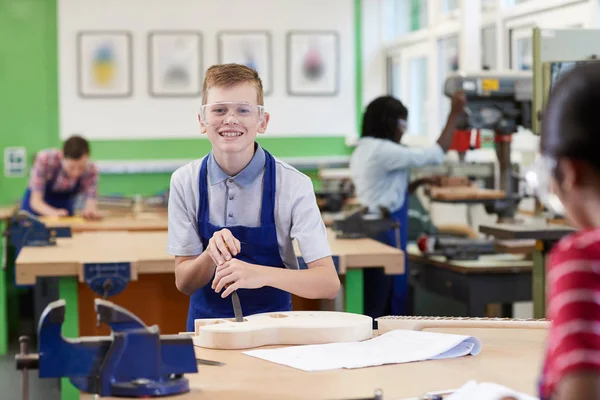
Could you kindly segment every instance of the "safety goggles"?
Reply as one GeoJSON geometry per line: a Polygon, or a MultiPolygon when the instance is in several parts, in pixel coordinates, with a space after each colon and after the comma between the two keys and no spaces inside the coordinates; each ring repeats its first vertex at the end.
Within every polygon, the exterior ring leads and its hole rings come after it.
{"type": "Polygon", "coordinates": [[[535,161],[529,171],[526,172],[525,179],[528,186],[539,201],[551,212],[556,215],[564,216],[564,207],[554,189],[554,178],[558,164],[554,158],[547,156],[540,156],[535,161]]]}
{"type": "Polygon", "coordinates": [[[264,106],[251,104],[244,102],[220,102],[207,104],[201,106],[199,115],[201,120],[204,125],[213,126],[219,126],[226,123],[231,124],[238,124],[247,127],[260,125],[263,121],[264,115],[264,106]]]}
{"type": "Polygon", "coordinates": [[[407,128],[407,121],[403,119],[398,119],[398,128],[403,132],[405,132],[407,128]]]}

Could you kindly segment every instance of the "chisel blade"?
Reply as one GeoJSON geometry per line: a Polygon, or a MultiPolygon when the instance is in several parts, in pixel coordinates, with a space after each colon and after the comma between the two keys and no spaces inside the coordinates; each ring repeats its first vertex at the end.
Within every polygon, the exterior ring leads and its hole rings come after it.
{"type": "Polygon", "coordinates": [[[236,322],[243,322],[243,317],[240,300],[238,295],[236,291],[232,291],[234,292],[231,295],[235,318],[236,322]]]}

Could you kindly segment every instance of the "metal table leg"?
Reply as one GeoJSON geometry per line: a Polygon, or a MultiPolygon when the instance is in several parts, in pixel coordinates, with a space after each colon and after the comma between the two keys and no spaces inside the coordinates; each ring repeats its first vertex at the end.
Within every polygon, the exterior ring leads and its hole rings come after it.
{"type": "Polygon", "coordinates": [[[532,281],[532,287],[533,309],[534,318],[545,318],[546,302],[546,273],[545,269],[546,263],[546,249],[550,244],[543,241],[539,240],[536,243],[536,249],[533,255],[532,281]]]}

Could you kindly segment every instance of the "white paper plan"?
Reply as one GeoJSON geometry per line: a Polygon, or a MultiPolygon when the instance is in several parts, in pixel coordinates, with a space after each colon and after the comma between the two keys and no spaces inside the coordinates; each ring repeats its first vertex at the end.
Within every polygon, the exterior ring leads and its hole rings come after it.
{"type": "Polygon", "coordinates": [[[420,361],[434,359],[454,358],[470,355],[477,355],[481,349],[481,343],[479,339],[469,336],[432,332],[408,330],[393,330],[375,338],[360,342],[352,342],[311,345],[293,346],[275,349],[262,349],[246,351],[245,354],[272,362],[307,371],[321,371],[347,368],[348,369],[420,361]]]}

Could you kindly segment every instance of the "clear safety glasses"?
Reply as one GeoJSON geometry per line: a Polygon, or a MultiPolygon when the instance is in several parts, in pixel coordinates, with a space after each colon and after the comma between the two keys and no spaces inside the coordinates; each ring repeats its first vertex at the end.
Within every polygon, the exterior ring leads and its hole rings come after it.
{"type": "Polygon", "coordinates": [[[407,121],[403,119],[398,119],[398,128],[403,132],[405,132],[407,128],[407,121]]]}
{"type": "Polygon", "coordinates": [[[204,125],[213,126],[219,126],[226,123],[231,124],[237,124],[247,127],[260,125],[263,121],[264,115],[264,106],[258,105],[254,105],[243,102],[221,102],[202,105],[200,109],[200,119],[204,125]]]}
{"type": "Polygon", "coordinates": [[[551,157],[545,156],[541,156],[536,159],[530,170],[526,173],[525,177],[528,187],[535,193],[533,193],[538,199],[549,211],[556,215],[564,216],[564,206],[555,192],[554,183],[554,176],[557,166],[557,161],[551,157]]]}

